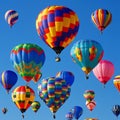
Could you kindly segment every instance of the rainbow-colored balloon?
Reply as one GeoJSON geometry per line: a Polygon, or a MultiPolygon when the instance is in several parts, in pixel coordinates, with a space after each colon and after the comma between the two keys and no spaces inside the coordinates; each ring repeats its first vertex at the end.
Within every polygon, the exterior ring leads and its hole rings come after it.
{"type": "Polygon", "coordinates": [[[45,79],[44,78],[38,86],[38,92],[40,97],[45,103],[49,108],[52,113],[53,113],[53,117],[55,118],[55,114],[59,108],[63,105],[65,101],[69,98],[71,89],[70,90],[70,86],[66,84],[65,80],[61,78],[52,77],[48,77],[50,78],[45,79]]]}
{"type": "Polygon", "coordinates": [[[20,44],[12,49],[11,51],[10,58],[14,67],[17,71],[22,77],[25,81],[30,82],[31,79],[32,81],[32,78],[36,75],[37,71],[40,71],[40,69],[43,65],[45,61],[45,54],[42,48],[35,44],[27,43],[29,44],[20,44]]]}

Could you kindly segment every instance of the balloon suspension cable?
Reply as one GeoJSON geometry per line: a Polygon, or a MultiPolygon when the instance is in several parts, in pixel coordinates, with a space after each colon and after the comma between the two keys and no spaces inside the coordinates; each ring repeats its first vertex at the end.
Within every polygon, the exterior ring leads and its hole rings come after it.
{"type": "Polygon", "coordinates": [[[56,62],[60,62],[61,60],[59,56],[59,54],[57,54],[57,57],[55,59],[56,62]]]}
{"type": "Polygon", "coordinates": [[[53,115],[54,120],[56,117],[54,112],[53,115]]]}

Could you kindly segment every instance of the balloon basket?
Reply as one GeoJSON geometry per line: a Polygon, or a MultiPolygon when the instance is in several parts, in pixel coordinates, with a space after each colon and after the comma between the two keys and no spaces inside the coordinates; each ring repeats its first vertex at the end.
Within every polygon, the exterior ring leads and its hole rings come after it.
{"type": "Polygon", "coordinates": [[[57,56],[55,59],[56,62],[60,62],[61,61],[60,57],[57,56]]]}

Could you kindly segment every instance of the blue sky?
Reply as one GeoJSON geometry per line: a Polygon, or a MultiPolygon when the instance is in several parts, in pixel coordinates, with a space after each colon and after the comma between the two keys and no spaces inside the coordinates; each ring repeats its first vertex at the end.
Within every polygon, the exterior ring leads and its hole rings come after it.
{"type": "MultiPolygon", "coordinates": [[[[0,38],[1,42],[0,47],[0,72],[3,72],[5,70],[12,70],[16,72],[19,78],[16,84],[13,89],[20,85],[25,85],[25,82],[14,69],[10,61],[10,52],[13,47],[19,44],[24,43],[34,43],[38,45],[44,49],[46,56],[46,60],[44,65],[41,70],[43,74],[41,80],[46,77],[55,76],[58,71],[65,70],[70,71],[75,75],[75,80],[71,88],[71,95],[62,107],[57,111],[56,116],[56,120],[66,120],[65,115],[72,107],[77,105],[83,107],[83,115],[79,118],[82,120],[89,117],[95,117],[101,120],[111,120],[115,119],[115,115],[114,115],[111,110],[114,104],[120,104],[120,95],[116,88],[115,88],[113,84],[113,80],[115,76],[120,74],[120,70],[119,43],[120,45],[119,38],[119,33],[120,23],[119,25],[120,18],[119,13],[120,9],[119,4],[120,4],[119,0],[114,1],[104,0],[100,0],[96,1],[94,0],[90,1],[82,0],[31,0],[22,0],[18,1],[14,0],[10,1],[4,0],[0,0],[0,38]],[[64,49],[60,56],[62,61],[58,63],[54,61],[55,55],[54,51],[51,49],[38,37],[35,26],[35,21],[37,16],[39,12],[45,8],[51,5],[62,5],[68,7],[76,12],[79,18],[80,22],[80,27],[77,35],[72,43],[68,47],[64,49]],[[70,49],[74,43],[82,39],[92,39],[98,41],[102,46],[104,50],[104,55],[103,59],[109,60],[113,63],[115,68],[115,72],[111,80],[107,83],[105,89],[103,86],[95,77],[91,71],[90,75],[90,79],[86,80],[83,72],[79,66],[72,61],[70,54],[70,49]],[[91,13],[98,8],[104,8],[109,10],[112,14],[112,21],[110,25],[105,29],[102,36],[91,20],[91,13]],[[95,97],[96,105],[95,109],[91,112],[86,108],[85,104],[85,100],[83,96],[84,90],[91,89],[95,91],[95,97]],[[19,14],[19,19],[12,29],[8,25],[5,20],[4,17],[5,12],[10,9],[15,9],[19,14]]],[[[5,105],[8,109],[7,115],[3,115],[0,111],[0,119],[3,120],[18,120],[22,119],[21,113],[17,107],[13,103],[11,97],[11,91],[8,95],[4,88],[0,85],[0,96],[1,100],[0,109],[2,109],[5,105]]],[[[49,109],[43,102],[39,97],[37,93],[37,88],[38,84],[34,84],[33,82],[30,82],[30,87],[33,88],[36,93],[36,100],[40,101],[41,107],[36,114],[30,108],[25,112],[25,116],[24,120],[42,119],[47,120],[53,120],[52,115],[49,109]]]]}

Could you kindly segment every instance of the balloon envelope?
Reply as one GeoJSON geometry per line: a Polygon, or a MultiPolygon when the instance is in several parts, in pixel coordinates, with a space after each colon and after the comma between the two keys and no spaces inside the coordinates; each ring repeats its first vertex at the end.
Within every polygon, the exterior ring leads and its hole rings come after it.
{"type": "Polygon", "coordinates": [[[102,31],[109,25],[112,20],[112,14],[110,13],[111,12],[105,9],[98,9],[96,10],[91,14],[91,18],[93,22],[97,27],[100,31],[102,31]]]}
{"type": "Polygon", "coordinates": [[[38,71],[32,79],[36,84],[40,79],[42,76],[42,75],[41,71],[38,71]]]}
{"type": "Polygon", "coordinates": [[[72,72],[68,71],[59,71],[61,72],[57,72],[56,77],[63,78],[66,82],[67,85],[71,86],[73,84],[74,80],[74,76],[72,72]]]}
{"type": "Polygon", "coordinates": [[[4,107],[3,109],[2,107],[2,113],[5,114],[7,113],[8,109],[4,107]]]}
{"type": "Polygon", "coordinates": [[[72,112],[68,112],[65,116],[67,120],[72,120],[73,118],[73,113],[72,112]]]}
{"type": "Polygon", "coordinates": [[[41,105],[39,101],[34,101],[33,103],[32,101],[31,107],[34,112],[37,112],[39,109],[41,105]]]}
{"type": "Polygon", "coordinates": [[[93,100],[95,96],[95,92],[92,90],[86,90],[83,95],[86,100],[89,101],[93,100]]]}
{"type": "Polygon", "coordinates": [[[36,20],[36,29],[38,34],[43,41],[59,55],[63,49],[67,47],[73,40],[77,34],[79,27],[79,21],[78,17],[74,11],[64,6],[57,6],[53,5],[55,6],[50,6],[45,8],[45,9],[40,12],[36,20]]]}
{"type": "Polygon", "coordinates": [[[35,96],[35,91],[34,93],[33,89],[28,86],[20,86],[16,87],[13,91],[11,97],[12,95],[12,100],[20,111],[22,112],[20,113],[24,113],[31,105],[34,100],[35,96]]]}
{"type": "Polygon", "coordinates": [[[118,75],[114,77],[113,83],[117,90],[120,92],[120,75],[118,75]]]}
{"type": "Polygon", "coordinates": [[[8,10],[5,14],[5,19],[11,28],[17,21],[19,16],[18,17],[18,12],[14,10],[8,10]]]}
{"type": "Polygon", "coordinates": [[[83,111],[82,107],[78,106],[74,106],[72,109],[73,117],[77,120],[78,120],[83,113],[83,111]]]}
{"type": "Polygon", "coordinates": [[[93,72],[96,77],[101,83],[105,84],[110,80],[114,73],[114,67],[113,63],[107,60],[101,60],[98,64],[93,70],[93,72]]]}
{"type": "Polygon", "coordinates": [[[119,116],[120,112],[120,105],[114,105],[112,109],[113,114],[117,117],[119,116]]]}
{"type": "Polygon", "coordinates": [[[70,52],[73,62],[77,63],[79,65],[86,75],[88,75],[91,71],[99,62],[102,58],[103,56],[103,52],[104,54],[102,46],[97,41],[91,40],[82,40],[77,42],[76,42],[71,49],[71,52],[70,52]]]}
{"type": "Polygon", "coordinates": [[[35,44],[28,43],[26,44],[20,44],[12,49],[11,51],[10,58],[14,67],[22,78],[27,82],[30,82],[32,79],[40,69],[43,65],[45,61],[45,54],[42,48],[35,44]]]}
{"type": "Polygon", "coordinates": [[[0,78],[0,82],[4,88],[5,88],[7,92],[9,92],[11,88],[15,85],[18,79],[17,74],[14,72],[10,70],[7,70],[3,72],[2,73],[0,78]]]}
{"type": "Polygon", "coordinates": [[[55,114],[57,111],[65,102],[69,97],[70,95],[70,90],[71,90],[69,86],[66,83],[64,79],[60,78],[53,77],[49,77],[49,78],[44,79],[40,82],[42,83],[38,85],[38,93],[40,97],[45,103],[49,108],[52,113],[53,113],[53,117],[55,117],[55,114]]]}
{"type": "Polygon", "coordinates": [[[91,111],[95,108],[96,104],[97,103],[93,100],[91,101],[86,101],[86,107],[91,111]]]}

